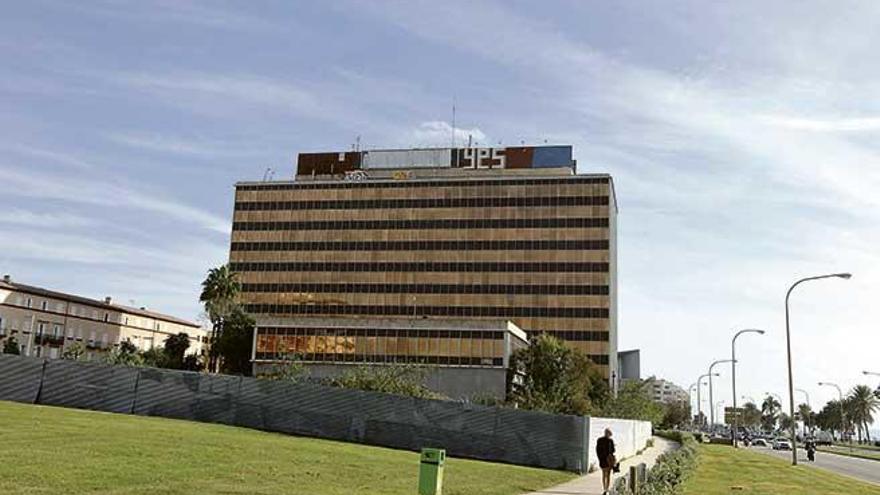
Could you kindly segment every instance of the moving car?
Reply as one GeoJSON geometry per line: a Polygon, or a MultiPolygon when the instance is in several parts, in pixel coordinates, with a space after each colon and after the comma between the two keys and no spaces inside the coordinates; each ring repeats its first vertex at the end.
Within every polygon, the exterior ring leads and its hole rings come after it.
{"type": "Polygon", "coordinates": [[[777,439],[773,445],[773,450],[792,450],[792,446],[790,441],[785,439],[777,439]]]}
{"type": "Polygon", "coordinates": [[[769,447],[768,443],[765,439],[761,438],[756,438],[751,442],[752,446],[761,447],[769,447]]]}

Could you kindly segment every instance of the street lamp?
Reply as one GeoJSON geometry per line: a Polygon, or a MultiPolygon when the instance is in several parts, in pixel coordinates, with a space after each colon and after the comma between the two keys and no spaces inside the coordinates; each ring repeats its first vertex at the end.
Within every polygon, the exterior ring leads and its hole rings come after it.
{"type": "Polygon", "coordinates": [[[713,390],[712,371],[715,365],[731,362],[733,361],[729,359],[723,360],[717,360],[712,363],[709,368],[709,389],[710,413],[711,416],[710,421],[710,427],[714,427],[715,422],[713,402],[713,390]]]}
{"type": "MultiPolygon", "coordinates": [[[[702,424],[702,417],[703,419],[702,412],[701,389],[701,385],[703,378],[709,377],[711,378],[709,373],[702,375],[698,378],[697,395],[698,418],[702,424]]],[[[721,376],[716,373],[715,376],[721,376]]]]}
{"type": "Polygon", "coordinates": [[[788,380],[789,396],[790,414],[792,418],[792,422],[790,430],[792,445],[792,465],[797,465],[797,455],[796,428],[794,418],[794,400],[792,362],[791,350],[789,306],[789,299],[791,294],[795,287],[804,282],[829,278],[834,278],[849,279],[852,275],[849,273],[838,273],[802,278],[791,285],[786,294],[785,299],[786,344],[787,352],[788,380]]]}
{"type": "Polygon", "coordinates": [[[840,429],[841,436],[841,440],[843,440],[844,433],[845,429],[845,417],[844,419],[845,410],[843,406],[843,396],[841,388],[837,384],[828,382],[819,382],[818,385],[823,386],[831,386],[837,389],[839,395],[839,399],[838,406],[840,408],[841,422],[841,431],[840,429]]]}
{"type": "Polygon", "coordinates": [[[880,372],[863,371],[863,374],[867,376],[880,376],[880,372]]]}
{"type": "MultiPolygon", "coordinates": [[[[689,398],[689,407],[691,407],[690,405],[693,404],[693,395],[694,389],[698,387],[697,383],[694,383],[689,386],[688,390],[689,398]]],[[[693,409],[690,410],[691,414],[693,410],[693,409]]],[[[690,416],[693,417],[693,414],[690,416]]]]}
{"type": "Polygon", "coordinates": [[[735,449],[737,446],[737,442],[738,416],[736,398],[736,353],[735,346],[737,338],[744,333],[756,333],[761,335],[765,334],[765,330],[755,329],[744,329],[737,332],[733,337],[731,343],[731,356],[732,378],[732,388],[734,424],[732,433],[733,439],[733,445],[735,449]]]}

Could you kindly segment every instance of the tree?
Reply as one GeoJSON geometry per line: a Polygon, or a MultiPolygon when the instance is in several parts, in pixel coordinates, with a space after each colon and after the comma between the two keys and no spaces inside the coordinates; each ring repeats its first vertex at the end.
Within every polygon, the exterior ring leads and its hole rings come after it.
{"type": "Polygon", "coordinates": [[[4,341],[2,353],[7,354],[20,355],[20,348],[16,338],[11,336],[4,341]]]}
{"type": "Polygon", "coordinates": [[[76,342],[71,345],[66,347],[65,348],[60,357],[65,360],[70,360],[77,361],[82,360],[85,356],[86,350],[82,343],[76,342]]]}
{"type": "Polygon", "coordinates": [[[634,381],[625,382],[619,391],[617,397],[610,399],[601,410],[601,415],[609,418],[632,419],[650,421],[657,426],[662,422],[664,413],[663,407],[652,399],[650,392],[644,381],[634,381]]]}
{"type": "Polygon", "coordinates": [[[607,393],[607,384],[603,385],[604,380],[586,355],[579,351],[573,349],[557,338],[547,334],[540,334],[531,340],[529,347],[517,350],[511,357],[509,371],[510,401],[522,408],[565,414],[587,414],[591,409],[594,401],[607,393]],[[517,383],[518,378],[522,378],[522,383],[517,383]]]}
{"type": "Polygon", "coordinates": [[[164,342],[164,352],[166,360],[165,367],[173,369],[183,369],[184,358],[186,351],[189,347],[190,343],[188,334],[181,332],[176,335],[168,336],[164,342]]]}
{"type": "Polygon", "coordinates": [[[827,402],[821,411],[815,415],[815,424],[822,430],[841,433],[841,439],[842,437],[842,432],[841,428],[843,421],[841,414],[843,410],[839,401],[833,400],[828,402],[827,402]]]}
{"type": "Polygon", "coordinates": [[[216,340],[212,350],[222,357],[220,361],[220,370],[224,373],[230,374],[251,375],[252,369],[250,361],[255,323],[254,319],[239,307],[234,307],[224,321],[224,330],[216,340]]]}
{"type": "Polygon", "coordinates": [[[119,346],[113,349],[106,355],[105,360],[108,364],[127,366],[143,366],[143,358],[138,352],[136,346],[127,340],[120,343],[119,346]]]}
{"type": "Polygon", "coordinates": [[[208,367],[211,372],[217,371],[217,364],[219,356],[215,345],[224,332],[224,323],[226,319],[237,305],[237,301],[241,286],[236,274],[230,270],[228,265],[224,264],[219,267],[210,269],[206,278],[202,284],[202,291],[200,295],[200,300],[203,304],[213,326],[212,337],[208,367]]]}
{"type": "Polygon", "coordinates": [[[781,410],[781,404],[772,396],[768,395],[763,402],[761,409],[762,416],[761,420],[762,428],[766,431],[775,431],[779,411],[781,410]]]}
{"type": "Polygon", "coordinates": [[[308,379],[309,373],[308,369],[303,365],[298,355],[289,355],[284,357],[282,363],[273,366],[268,372],[260,374],[258,377],[263,379],[285,381],[295,383],[299,383],[308,379]]]}
{"type": "Polygon", "coordinates": [[[859,442],[862,443],[862,432],[864,432],[867,440],[870,441],[870,433],[869,424],[874,422],[873,414],[880,409],[880,401],[875,397],[871,388],[865,385],[858,385],[851,390],[845,401],[846,414],[848,418],[857,429],[859,433],[859,442]]]}
{"type": "Polygon", "coordinates": [[[782,430],[786,431],[790,430],[793,424],[794,424],[794,420],[788,415],[784,413],[780,413],[778,417],[779,427],[782,430]]]}
{"type": "Polygon", "coordinates": [[[660,424],[660,428],[665,429],[679,429],[690,421],[691,413],[691,407],[689,401],[681,400],[675,400],[667,403],[663,405],[664,411],[663,418],[660,424]]]}
{"type": "Polygon", "coordinates": [[[152,347],[152,348],[141,353],[141,358],[144,366],[159,368],[165,368],[167,364],[167,358],[163,348],[159,347],[152,347]]]}
{"type": "Polygon", "coordinates": [[[797,414],[799,419],[803,422],[805,436],[807,431],[812,429],[815,414],[811,408],[808,404],[803,403],[798,406],[797,414]]]}
{"type": "Polygon", "coordinates": [[[184,357],[182,364],[181,370],[201,372],[204,368],[204,364],[198,355],[194,354],[189,354],[184,357]]]}
{"type": "Polygon", "coordinates": [[[751,428],[755,428],[761,425],[762,421],[762,414],[760,409],[758,409],[757,405],[752,402],[748,402],[743,406],[742,419],[743,426],[751,428]]]}

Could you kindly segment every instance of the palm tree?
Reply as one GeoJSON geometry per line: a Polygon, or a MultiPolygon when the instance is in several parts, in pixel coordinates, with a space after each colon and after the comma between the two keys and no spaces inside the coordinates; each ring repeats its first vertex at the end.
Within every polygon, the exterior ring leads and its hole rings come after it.
{"type": "Polygon", "coordinates": [[[772,396],[768,395],[763,402],[761,407],[762,415],[762,425],[765,430],[773,431],[775,429],[778,412],[781,408],[781,404],[772,396]]]}
{"type": "Polygon", "coordinates": [[[758,408],[757,405],[751,402],[747,402],[743,407],[743,411],[742,416],[744,425],[750,427],[755,428],[761,424],[761,412],[758,408]]]}
{"type": "Polygon", "coordinates": [[[877,399],[870,387],[863,385],[858,385],[851,390],[845,402],[847,403],[847,415],[858,429],[859,433],[859,443],[862,439],[861,432],[864,431],[869,442],[870,440],[870,434],[868,425],[874,421],[873,414],[880,409],[880,400],[877,399]]]}
{"type": "Polygon", "coordinates": [[[206,278],[203,282],[200,298],[211,321],[213,326],[210,355],[208,367],[208,371],[216,371],[217,363],[216,343],[223,330],[223,323],[237,305],[238,296],[241,290],[241,285],[237,278],[237,274],[229,269],[228,265],[224,264],[219,267],[210,269],[206,278]]]}
{"type": "Polygon", "coordinates": [[[811,426],[814,413],[809,405],[805,404],[800,404],[798,407],[798,414],[800,418],[803,422],[804,428],[804,434],[806,437],[807,430],[812,429],[811,426]]]}

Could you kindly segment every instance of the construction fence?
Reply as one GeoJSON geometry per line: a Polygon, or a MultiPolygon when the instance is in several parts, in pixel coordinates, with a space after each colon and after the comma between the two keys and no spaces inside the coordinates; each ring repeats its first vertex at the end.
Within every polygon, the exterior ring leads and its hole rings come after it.
{"type": "Polygon", "coordinates": [[[234,376],[214,375],[163,369],[126,367],[64,360],[52,360],[0,354],[0,400],[128,414],[173,418],[230,425],[283,433],[417,451],[423,447],[445,448],[449,456],[485,460],[584,473],[588,468],[591,455],[590,418],[484,406],[458,402],[431,400],[323,386],[234,376]]]}

